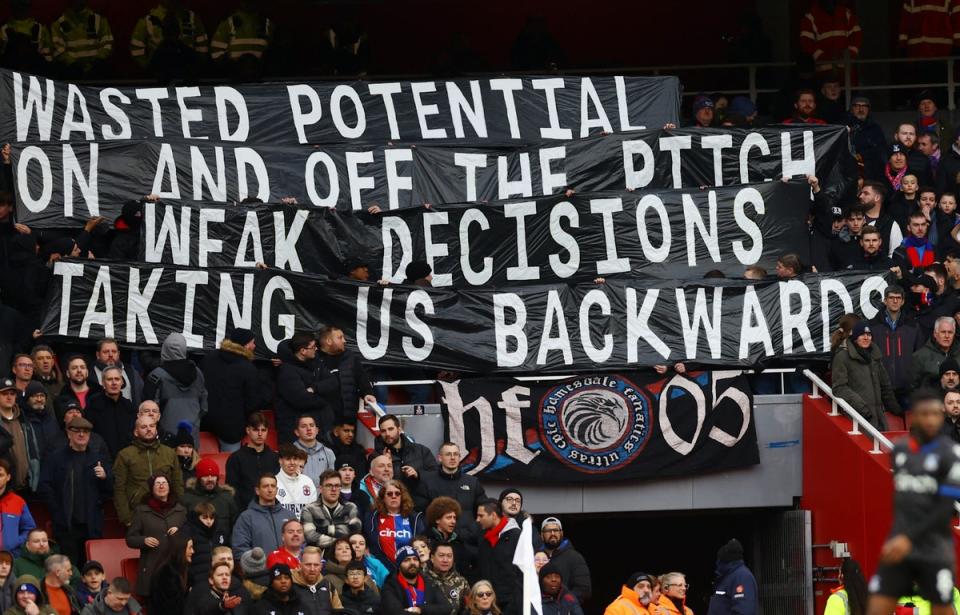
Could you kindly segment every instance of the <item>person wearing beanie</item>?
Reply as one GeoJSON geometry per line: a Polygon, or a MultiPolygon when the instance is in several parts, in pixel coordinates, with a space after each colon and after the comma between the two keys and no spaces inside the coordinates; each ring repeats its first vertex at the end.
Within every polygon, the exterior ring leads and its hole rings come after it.
{"type": "Polygon", "coordinates": [[[420,286],[432,286],[432,268],[426,261],[413,261],[406,266],[404,284],[410,284],[420,286]]]}
{"type": "Polygon", "coordinates": [[[892,412],[900,417],[902,410],[882,362],[880,349],[873,344],[872,330],[868,322],[861,320],[854,325],[846,347],[841,349],[835,354],[832,362],[833,390],[836,395],[849,403],[852,407],[875,427],[881,431],[885,431],[887,427],[885,412],[892,412]]]}
{"type": "Polygon", "coordinates": [[[103,451],[91,448],[92,424],[80,415],[71,420],[66,429],[67,446],[58,446],[43,462],[37,493],[47,504],[55,534],[63,552],[74,562],[83,562],[86,541],[103,537],[103,506],[113,493],[114,469],[109,456],[103,451]]]}
{"type": "Polygon", "coordinates": [[[216,524],[218,529],[223,532],[229,532],[240,513],[239,509],[235,500],[235,490],[229,485],[220,483],[220,471],[218,465],[212,459],[204,458],[197,463],[194,469],[195,477],[185,480],[185,489],[182,501],[187,510],[194,510],[199,503],[208,502],[214,506],[217,520],[216,524]]]}
{"type": "Polygon", "coordinates": [[[143,216],[144,201],[151,197],[160,198],[150,195],[142,200],[130,200],[124,203],[121,209],[121,215],[115,219],[113,232],[107,254],[108,259],[117,260],[134,261],[139,259],[139,244],[140,232],[143,216]]]}
{"type": "Polygon", "coordinates": [[[56,449],[59,444],[61,433],[55,416],[48,401],[46,388],[39,381],[33,380],[28,382],[22,395],[18,398],[21,408],[21,417],[29,426],[40,449],[39,454],[42,463],[49,453],[56,449]]]}
{"type": "Polygon", "coordinates": [[[715,590],[710,600],[707,615],[755,615],[759,612],[758,587],[754,576],[744,563],[744,552],[741,544],[735,537],[718,549],[714,586],[715,590]]]}
{"type": "Polygon", "coordinates": [[[207,413],[208,394],[203,373],[187,356],[186,340],[182,334],[174,332],[168,335],[161,348],[161,365],[150,372],[146,379],[143,391],[144,399],[153,399],[159,404],[161,412],[159,428],[166,433],[176,433],[181,422],[186,422],[191,426],[195,449],[199,447],[200,419],[207,413]]]}
{"type": "Polygon", "coordinates": [[[47,604],[40,589],[41,584],[37,577],[30,575],[22,575],[16,579],[14,590],[14,605],[4,611],[4,615],[58,615],[57,611],[47,604]]]}
{"type": "Polygon", "coordinates": [[[758,114],[756,105],[749,97],[741,95],[736,96],[732,99],[728,108],[728,115],[739,115],[745,120],[745,126],[752,126],[758,114]]]}
{"type": "Polygon", "coordinates": [[[540,569],[539,574],[541,593],[542,615],[584,615],[579,600],[564,584],[563,576],[559,567],[549,562],[540,569]]]}
{"type": "Polygon", "coordinates": [[[656,606],[653,602],[653,590],[656,581],[654,576],[643,572],[635,572],[629,576],[622,587],[621,594],[604,610],[604,615],[652,615],[656,606]]]}
{"type": "Polygon", "coordinates": [[[592,594],[592,584],[590,570],[584,557],[574,549],[569,539],[564,536],[563,528],[560,520],[555,517],[548,517],[541,523],[540,531],[545,551],[550,559],[550,564],[560,571],[566,583],[570,590],[581,604],[589,600],[592,594]]]}
{"type": "Polygon", "coordinates": [[[178,426],[176,434],[171,438],[168,445],[175,450],[181,469],[182,476],[185,481],[195,477],[195,466],[199,463],[200,458],[194,446],[194,438],[192,434],[192,426],[185,422],[181,422],[178,426]]]}
{"type": "Polygon", "coordinates": [[[298,593],[293,590],[293,577],[290,567],[285,564],[276,563],[269,570],[269,586],[259,601],[255,602],[250,610],[251,615],[293,615],[298,613],[305,612],[305,606],[298,593]]]}
{"type": "Polygon", "coordinates": [[[245,552],[240,558],[240,567],[243,574],[243,586],[250,595],[253,600],[259,600],[270,584],[270,574],[266,564],[266,553],[261,547],[255,547],[245,552]]]}
{"type": "Polygon", "coordinates": [[[715,117],[715,105],[713,100],[708,96],[704,94],[700,94],[693,100],[692,111],[694,118],[691,128],[708,128],[713,125],[715,117]]]}
{"type": "Polygon", "coordinates": [[[940,391],[945,394],[948,391],[956,391],[960,385],[960,365],[956,359],[949,357],[941,363],[939,370],[940,380],[939,378],[940,391]]]}
{"type": "Polygon", "coordinates": [[[130,443],[137,412],[133,402],[123,396],[123,389],[126,382],[123,369],[118,366],[109,365],[104,367],[101,373],[102,385],[86,399],[85,417],[94,425],[94,430],[106,443],[112,456],[116,457],[120,451],[130,443]]]}
{"type": "Polygon", "coordinates": [[[225,337],[216,351],[207,353],[201,365],[208,396],[208,411],[201,421],[201,428],[216,435],[219,441],[221,452],[232,452],[239,449],[244,435],[245,418],[254,412],[267,408],[271,401],[270,385],[264,383],[253,361],[256,345],[255,335],[248,329],[236,328],[225,337]]]}
{"type": "Polygon", "coordinates": [[[386,615],[406,615],[412,607],[419,609],[420,615],[450,615],[450,605],[433,582],[422,574],[420,558],[412,546],[404,546],[397,549],[395,561],[396,571],[387,578],[381,591],[381,614],[386,615]]]}

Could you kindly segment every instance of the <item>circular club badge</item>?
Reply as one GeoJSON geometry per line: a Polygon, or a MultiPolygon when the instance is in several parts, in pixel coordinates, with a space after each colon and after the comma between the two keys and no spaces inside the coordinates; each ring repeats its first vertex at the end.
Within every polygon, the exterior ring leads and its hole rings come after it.
{"type": "Polygon", "coordinates": [[[553,388],[544,395],[540,402],[539,416],[544,446],[560,461],[584,473],[602,474],[614,471],[630,463],[644,448],[651,432],[651,402],[648,396],[631,382],[617,375],[581,378],[553,388]]]}

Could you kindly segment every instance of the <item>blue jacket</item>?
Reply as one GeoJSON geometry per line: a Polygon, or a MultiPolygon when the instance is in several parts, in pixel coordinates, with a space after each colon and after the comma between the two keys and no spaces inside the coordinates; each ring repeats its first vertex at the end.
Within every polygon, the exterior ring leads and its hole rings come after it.
{"type": "Polygon", "coordinates": [[[275,501],[269,508],[260,504],[258,499],[253,499],[246,510],[240,514],[233,528],[231,540],[235,561],[239,561],[242,555],[247,551],[259,545],[266,553],[270,553],[280,548],[282,526],[289,519],[296,519],[295,515],[275,501]]]}
{"type": "Polygon", "coordinates": [[[26,503],[20,496],[9,490],[0,495],[0,534],[3,544],[1,549],[12,552],[17,558],[21,552],[21,546],[25,543],[29,531],[36,528],[36,524],[26,503]]]}
{"type": "Polygon", "coordinates": [[[83,452],[76,452],[67,445],[63,445],[50,453],[43,463],[37,492],[46,502],[50,511],[54,528],[59,532],[68,532],[73,524],[73,505],[79,493],[83,491],[86,508],[83,515],[87,522],[89,537],[96,538],[102,536],[103,522],[103,503],[113,495],[114,480],[111,460],[100,451],[89,448],[83,452]],[[98,461],[103,468],[106,476],[103,480],[96,477],[95,470],[98,461]]]}
{"type": "Polygon", "coordinates": [[[753,575],[741,559],[731,562],[717,562],[716,574],[715,591],[710,601],[707,615],[757,615],[759,609],[757,584],[753,575]]]}

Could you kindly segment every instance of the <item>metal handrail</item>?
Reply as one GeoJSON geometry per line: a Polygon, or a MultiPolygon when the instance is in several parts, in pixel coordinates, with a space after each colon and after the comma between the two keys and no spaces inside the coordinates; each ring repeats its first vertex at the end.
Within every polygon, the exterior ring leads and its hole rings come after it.
{"type": "Polygon", "coordinates": [[[840,416],[839,408],[852,420],[852,430],[847,433],[853,435],[862,435],[860,429],[862,428],[866,435],[873,439],[873,447],[869,453],[874,454],[881,454],[893,448],[893,444],[888,438],[844,400],[834,395],[833,391],[826,383],[810,370],[806,369],[802,372],[813,385],[812,398],[820,398],[819,391],[823,392],[832,400],[830,416],[840,416]],[[881,451],[881,445],[886,448],[881,451]]]}
{"type": "MultiPolygon", "coordinates": [[[[871,454],[881,454],[886,451],[880,450],[881,445],[887,450],[893,449],[893,442],[878,430],[844,400],[834,395],[832,389],[815,374],[809,370],[803,370],[803,374],[810,380],[813,386],[813,391],[809,397],[814,398],[821,398],[819,392],[822,391],[831,401],[831,409],[830,416],[839,416],[838,407],[852,420],[853,428],[848,434],[853,435],[865,435],[860,433],[857,427],[863,427],[865,434],[873,438],[874,444],[871,454]]],[[[954,502],[955,512],[960,516],[960,502],[954,502]]],[[[955,529],[960,529],[960,519],[958,519],[955,529]]]]}

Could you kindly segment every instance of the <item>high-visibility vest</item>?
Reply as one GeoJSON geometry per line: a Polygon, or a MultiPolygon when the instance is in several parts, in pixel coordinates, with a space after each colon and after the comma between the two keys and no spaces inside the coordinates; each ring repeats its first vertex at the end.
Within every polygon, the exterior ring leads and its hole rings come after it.
{"type": "MultiPolygon", "coordinates": [[[[163,22],[167,18],[168,8],[161,6],[157,6],[135,24],[130,45],[131,55],[137,63],[145,67],[150,61],[154,53],[163,40],[163,22]]],[[[176,16],[180,31],[179,41],[199,54],[207,55],[209,49],[209,40],[203,22],[192,10],[180,10],[176,16]]]]}
{"type": "Polygon", "coordinates": [[[850,58],[858,56],[862,38],[862,33],[855,14],[848,8],[838,5],[832,14],[826,12],[818,3],[814,3],[810,11],[804,15],[801,21],[800,41],[801,49],[819,63],[825,63],[842,59],[845,52],[849,52],[850,58]]]}
{"type": "Polygon", "coordinates": [[[898,45],[906,48],[909,57],[937,57],[950,55],[953,46],[960,43],[960,0],[906,0],[902,3],[898,37],[898,45]]]}
{"type": "Polygon", "coordinates": [[[99,60],[105,60],[111,55],[113,48],[113,36],[108,21],[100,15],[86,8],[79,12],[67,11],[52,24],[52,37],[54,52],[54,59],[68,65],[88,66],[99,60]]]}
{"type": "MultiPolygon", "coordinates": [[[[930,615],[931,611],[931,603],[918,596],[907,596],[899,598],[898,605],[905,605],[909,603],[914,604],[916,615],[930,615]]],[[[960,591],[955,587],[953,590],[953,603],[954,609],[960,612],[960,591]]]]}
{"type": "Polygon", "coordinates": [[[271,43],[273,27],[271,20],[256,14],[243,11],[238,11],[220,23],[211,43],[211,57],[215,60],[225,59],[236,60],[244,56],[252,56],[261,60],[271,43]]]}
{"type": "Polygon", "coordinates": [[[48,62],[52,60],[50,34],[47,27],[32,18],[12,19],[0,27],[0,52],[5,52],[10,35],[16,33],[28,37],[38,55],[48,62]]]}

